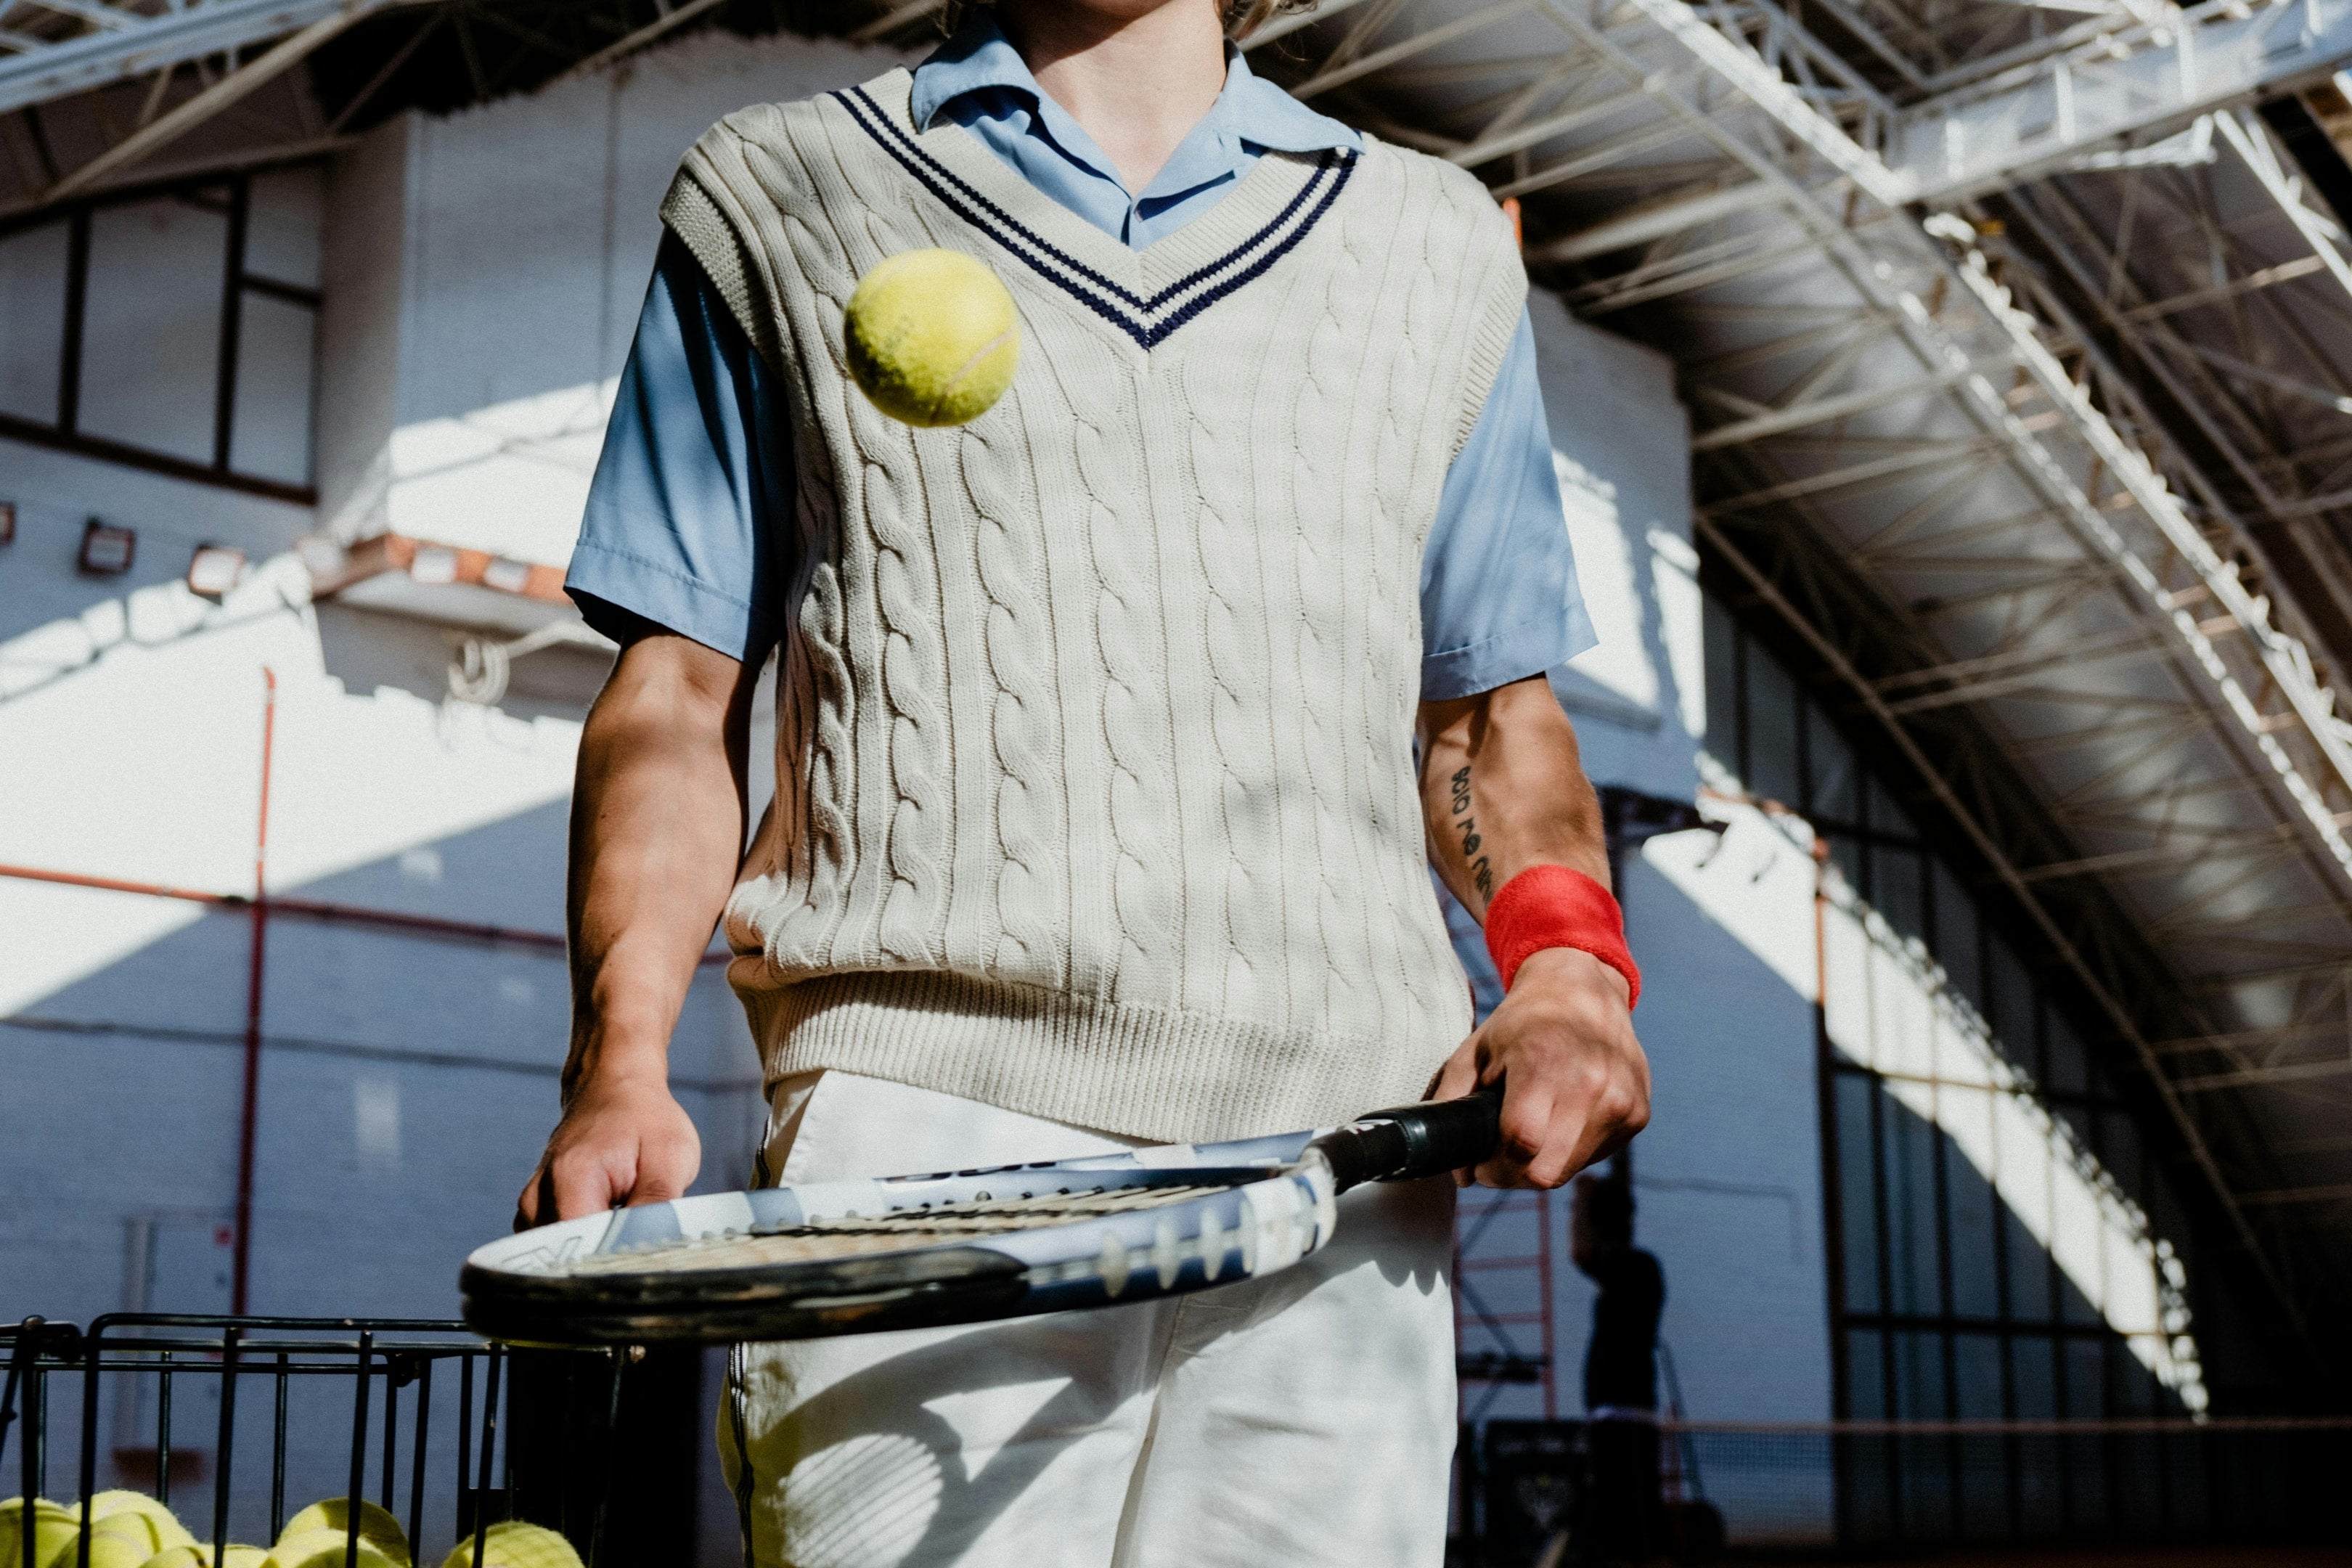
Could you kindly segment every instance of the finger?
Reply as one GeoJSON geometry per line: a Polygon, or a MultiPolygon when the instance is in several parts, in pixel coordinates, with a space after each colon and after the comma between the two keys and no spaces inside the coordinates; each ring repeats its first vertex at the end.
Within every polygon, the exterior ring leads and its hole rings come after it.
{"type": "Polygon", "coordinates": [[[541,1191],[544,1166],[535,1170],[518,1196],[512,1228],[518,1233],[538,1226],[541,1208],[541,1191]]]}
{"type": "Polygon", "coordinates": [[[635,1182],[626,1195],[627,1205],[635,1206],[671,1201],[682,1196],[691,1185],[698,1166],[698,1149],[679,1141],[657,1147],[641,1146],[635,1182]]]}
{"type": "Polygon", "coordinates": [[[615,1197],[625,1195],[630,1184],[625,1178],[629,1173],[610,1168],[600,1159],[567,1154],[551,1162],[547,1178],[556,1218],[568,1219],[603,1212],[612,1207],[615,1197]]]}
{"type": "Polygon", "coordinates": [[[1429,1095],[1432,1100],[1444,1100],[1465,1097],[1478,1086],[1479,1075],[1474,1037],[1451,1056],[1441,1069],[1429,1095]]]}
{"type": "Polygon", "coordinates": [[[1480,1179],[1496,1186],[1522,1186],[1529,1184],[1529,1168],[1542,1157],[1553,1136],[1553,1123],[1559,1099],[1556,1089],[1545,1076],[1518,1076],[1506,1080],[1500,1121],[1500,1141],[1495,1157],[1479,1167],[1480,1179]]]}

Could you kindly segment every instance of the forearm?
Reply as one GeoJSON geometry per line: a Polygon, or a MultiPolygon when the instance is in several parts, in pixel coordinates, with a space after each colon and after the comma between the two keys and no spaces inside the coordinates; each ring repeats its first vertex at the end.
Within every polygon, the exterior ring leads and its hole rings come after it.
{"type": "Polygon", "coordinates": [[[1421,791],[1430,857],[1449,890],[1482,923],[1492,897],[1516,875],[1534,865],[1567,866],[1609,886],[1610,873],[1599,800],[1582,768],[1574,731],[1543,677],[1534,677],[1471,698],[1423,704],[1420,716],[1421,791]]]}
{"type": "Polygon", "coordinates": [[[589,716],[583,738],[572,821],[568,912],[573,996],[572,1043],[564,1080],[567,1100],[584,1082],[665,1077],[668,1038],[737,873],[743,844],[749,685],[738,662],[677,637],[650,637],[631,645],[589,716]]]}

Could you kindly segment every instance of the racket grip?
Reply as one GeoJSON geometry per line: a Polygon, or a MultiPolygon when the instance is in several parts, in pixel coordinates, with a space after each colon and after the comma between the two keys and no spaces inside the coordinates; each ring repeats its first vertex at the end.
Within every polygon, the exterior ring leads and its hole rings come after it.
{"type": "Polygon", "coordinates": [[[1372,1112],[1315,1141],[1333,1169],[1336,1191],[1345,1191],[1366,1181],[1414,1179],[1440,1174],[1485,1162],[1498,1147],[1502,1089],[1496,1086],[1454,1100],[1423,1102],[1372,1112]]]}
{"type": "Polygon", "coordinates": [[[1404,1163],[1386,1179],[1409,1180],[1444,1173],[1483,1163],[1494,1155],[1500,1142],[1499,1119],[1504,1095],[1499,1084],[1455,1100],[1426,1102],[1374,1114],[1392,1119],[1404,1136],[1406,1146],[1404,1163]]]}

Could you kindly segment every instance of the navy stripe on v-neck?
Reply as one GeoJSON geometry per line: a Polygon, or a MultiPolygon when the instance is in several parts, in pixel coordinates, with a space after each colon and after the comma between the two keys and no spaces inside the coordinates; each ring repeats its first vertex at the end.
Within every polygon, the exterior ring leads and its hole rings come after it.
{"type": "Polygon", "coordinates": [[[1216,302],[1261,276],[1319,222],[1349,180],[1359,155],[1351,151],[1326,150],[1309,177],[1274,219],[1223,255],[1148,298],[1135,293],[1071,257],[991,200],[920,147],[862,87],[834,92],[857,125],[957,216],[991,237],[1036,272],[1149,350],[1216,302]]]}

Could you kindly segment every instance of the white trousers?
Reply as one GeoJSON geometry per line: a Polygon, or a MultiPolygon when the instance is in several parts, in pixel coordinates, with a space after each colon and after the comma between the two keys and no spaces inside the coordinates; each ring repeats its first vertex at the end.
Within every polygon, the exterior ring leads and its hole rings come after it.
{"type": "MultiPolygon", "coordinates": [[[[1291,1270],[1191,1296],[989,1324],[740,1348],[719,1418],[720,1451],[760,1568],[1433,1568],[1442,1562],[1456,1415],[1449,1270],[1454,1188],[1444,1179],[1360,1188],[1340,1198],[1336,1239],[1291,1270]]],[[[786,1184],[1072,1157],[1134,1145],[1128,1141],[861,1075],[826,1070],[775,1085],[761,1179],[786,1184]]]]}

